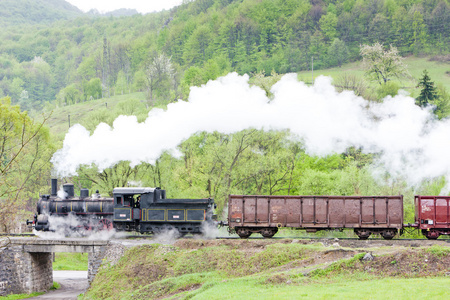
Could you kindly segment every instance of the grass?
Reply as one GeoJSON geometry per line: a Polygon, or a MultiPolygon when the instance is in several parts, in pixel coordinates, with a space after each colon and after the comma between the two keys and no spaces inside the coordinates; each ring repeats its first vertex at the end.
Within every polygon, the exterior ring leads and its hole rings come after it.
{"type": "MultiPolygon", "coordinates": [[[[416,88],[418,80],[422,75],[423,70],[426,68],[431,79],[436,85],[441,84],[445,87],[447,91],[450,91],[450,75],[445,72],[450,72],[450,64],[435,61],[431,61],[427,58],[411,57],[404,58],[404,62],[407,66],[408,71],[412,78],[393,78],[392,81],[398,84],[403,89],[409,92],[413,98],[419,94],[420,89],[416,88]]],[[[360,78],[364,77],[365,73],[361,66],[361,61],[345,64],[339,68],[339,67],[322,70],[314,70],[314,78],[320,75],[331,76],[329,77],[336,78],[344,73],[347,73],[355,75],[360,78]]],[[[298,73],[299,74],[298,78],[306,83],[311,83],[312,76],[311,71],[303,71],[298,73]]],[[[372,83],[371,86],[376,86],[378,83],[372,83]]]]}
{"type": "Polygon", "coordinates": [[[128,251],[115,266],[103,266],[83,299],[262,299],[383,299],[389,297],[396,299],[410,299],[412,294],[423,295],[437,299],[444,299],[447,293],[440,287],[450,284],[450,278],[442,277],[446,271],[446,265],[450,258],[450,248],[443,246],[436,246],[420,249],[409,249],[400,247],[396,253],[382,254],[384,249],[373,249],[380,252],[376,260],[365,262],[361,260],[367,250],[350,252],[343,249],[326,247],[320,243],[308,245],[286,241],[274,242],[262,240],[223,244],[207,244],[203,241],[185,241],[182,247],[155,244],[135,247],[128,251]],[[353,257],[340,259],[338,255],[348,255],[353,257]]]}
{"type": "Polygon", "coordinates": [[[238,279],[215,284],[204,290],[199,290],[195,292],[186,293],[181,299],[295,299],[407,299],[415,299],[414,295],[424,299],[448,299],[449,293],[444,287],[450,284],[450,278],[393,279],[389,278],[366,281],[350,280],[343,278],[336,282],[286,284],[276,285],[268,285],[256,278],[257,279],[238,279]]]}
{"type": "MultiPolygon", "coordinates": [[[[81,102],[73,105],[58,107],[54,106],[50,106],[45,109],[44,115],[47,116],[51,113],[50,117],[47,121],[47,124],[50,128],[50,130],[53,135],[58,141],[62,141],[69,128],[69,117],[71,126],[77,123],[82,124],[88,121],[89,113],[97,110],[104,109],[112,110],[121,102],[133,99],[138,100],[142,102],[146,102],[145,92],[137,92],[129,94],[113,96],[109,98],[105,98],[86,102],[81,102]]],[[[37,120],[42,119],[41,115],[36,115],[37,120]]]]}
{"type": "Polygon", "coordinates": [[[39,292],[41,293],[23,294],[16,294],[5,296],[0,296],[0,299],[3,300],[11,300],[24,299],[38,296],[44,294],[43,292],[39,292]]]}
{"type": "MultiPolygon", "coordinates": [[[[0,296],[0,299],[5,300],[10,300],[23,299],[35,297],[45,294],[42,292],[34,292],[36,293],[26,294],[16,294],[5,296],[0,296]]],[[[52,290],[56,290],[60,288],[60,284],[56,283],[58,282],[53,282],[53,286],[49,289],[52,290]]]]}
{"type": "Polygon", "coordinates": [[[55,262],[53,262],[53,270],[65,270],[84,271],[88,271],[88,253],[61,253],[55,253],[55,262]]]}

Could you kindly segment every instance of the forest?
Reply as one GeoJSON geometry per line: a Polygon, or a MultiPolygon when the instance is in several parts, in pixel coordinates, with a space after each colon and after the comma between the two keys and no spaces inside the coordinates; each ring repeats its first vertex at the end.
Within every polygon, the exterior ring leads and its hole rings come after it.
{"type": "MultiPolygon", "coordinates": [[[[43,24],[31,27],[34,18],[27,18],[29,23],[11,26],[0,34],[0,95],[11,97],[13,104],[20,104],[23,110],[40,110],[48,103],[57,100],[59,104],[68,104],[138,91],[147,91],[153,101],[169,102],[181,98],[186,99],[190,86],[204,83],[232,71],[242,74],[255,74],[261,72],[268,75],[274,72],[281,74],[310,69],[313,58],[315,69],[323,69],[360,59],[359,45],[377,43],[396,46],[401,55],[440,55],[449,53],[449,38],[450,6],[447,0],[347,0],[343,1],[319,0],[245,0],[199,0],[188,1],[172,10],[143,15],[137,14],[130,17],[98,17],[87,15],[74,18],[71,10],[67,12],[67,20],[59,19],[50,26],[43,24]],[[171,64],[166,70],[160,67],[165,58],[171,64]]],[[[52,20],[59,16],[56,12],[52,20]]]]}
{"type": "MultiPolygon", "coordinates": [[[[62,135],[51,135],[52,115],[63,109],[75,111],[84,103],[86,110],[85,117],[75,120],[92,132],[101,121],[110,124],[121,114],[136,115],[141,123],[153,107],[164,107],[178,99],[187,99],[192,86],[199,86],[228,73],[249,74],[251,83],[263,88],[270,98],[270,86],[281,78],[281,74],[310,70],[313,62],[315,71],[362,60],[362,45],[380,45],[386,49],[394,47],[400,56],[433,57],[447,63],[450,50],[450,5],[448,0],[205,0],[187,1],[171,10],[148,14],[117,17],[82,13],[62,0],[39,0],[33,15],[20,14],[31,1],[21,0],[4,7],[3,30],[0,34],[0,120],[2,141],[0,179],[0,231],[13,230],[17,224],[10,220],[11,213],[22,219],[31,212],[38,196],[48,190],[48,179],[52,173],[51,156],[62,144],[62,135]],[[104,108],[92,109],[100,99],[119,97],[123,100],[104,108]]],[[[358,148],[348,148],[346,152],[322,157],[307,154],[301,142],[292,139],[289,131],[264,131],[257,129],[249,129],[233,134],[199,132],[178,145],[179,157],[166,152],[155,162],[131,166],[127,160],[103,171],[93,166],[81,166],[77,175],[64,180],[107,194],[115,187],[135,182],[145,186],[158,186],[166,189],[171,197],[214,197],[222,211],[228,194],[325,194],[348,195],[403,194],[410,196],[418,192],[437,194],[446,183],[444,178],[431,179],[414,188],[407,185],[404,180],[385,174],[380,181],[372,176],[371,165],[378,154],[366,154],[358,148]]],[[[448,92],[441,86],[438,91],[424,75],[422,82],[423,90],[430,91],[423,105],[430,99],[439,108],[437,116],[444,119],[450,112],[448,92]]],[[[358,93],[377,102],[390,93],[393,83],[386,81],[375,86],[383,92],[378,95],[369,91],[358,93]]],[[[412,203],[406,203],[408,217],[413,216],[412,203]]],[[[358,86],[349,86],[357,95],[358,86]]]]}

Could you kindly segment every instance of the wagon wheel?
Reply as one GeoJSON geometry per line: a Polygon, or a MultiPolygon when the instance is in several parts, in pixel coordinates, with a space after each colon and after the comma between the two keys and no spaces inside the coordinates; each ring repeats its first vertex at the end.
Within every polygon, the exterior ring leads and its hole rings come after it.
{"type": "Polygon", "coordinates": [[[265,238],[271,238],[277,233],[278,229],[279,228],[264,228],[264,229],[260,231],[260,234],[265,238]]]}
{"type": "Polygon", "coordinates": [[[251,236],[252,232],[251,233],[248,229],[240,228],[238,229],[236,229],[236,233],[238,234],[240,238],[245,239],[251,236]]]}
{"type": "Polygon", "coordinates": [[[100,230],[112,230],[113,228],[113,222],[112,224],[111,220],[107,219],[104,218],[99,221],[99,226],[98,226],[100,230]]]}
{"type": "Polygon", "coordinates": [[[396,230],[390,229],[386,229],[388,230],[383,230],[381,233],[382,237],[387,240],[389,240],[393,239],[396,234],[396,230]]]}
{"type": "Polygon", "coordinates": [[[436,240],[440,236],[439,232],[432,230],[428,231],[425,231],[424,234],[425,235],[427,239],[432,240],[436,240]]]}
{"type": "Polygon", "coordinates": [[[370,237],[371,233],[370,231],[363,229],[355,229],[354,231],[357,236],[358,236],[360,240],[366,240],[370,237]]]}

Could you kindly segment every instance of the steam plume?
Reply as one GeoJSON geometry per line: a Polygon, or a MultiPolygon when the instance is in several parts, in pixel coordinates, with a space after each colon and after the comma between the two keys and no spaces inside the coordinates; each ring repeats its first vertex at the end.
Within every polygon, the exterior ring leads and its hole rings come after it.
{"type": "Polygon", "coordinates": [[[248,128],[255,128],[267,130],[282,130],[287,129],[303,140],[306,151],[310,154],[323,155],[342,152],[350,146],[361,147],[364,152],[382,152],[380,163],[394,176],[402,176],[412,185],[419,183],[424,179],[440,176],[450,177],[450,156],[448,152],[450,144],[450,120],[437,121],[429,109],[420,108],[414,104],[414,99],[405,95],[386,98],[383,103],[372,103],[347,91],[338,94],[331,84],[331,79],[327,77],[317,77],[314,85],[310,87],[297,80],[295,74],[287,74],[271,88],[275,99],[269,100],[262,89],[248,84],[248,75],[240,76],[235,73],[231,73],[226,76],[210,82],[201,87],[192,87],[189,102],[181,101],[168,105],[167,110],[153,109],[144,123],[138,123],[135,116],[119,116],[114,122],[112,127],[100,123],[92,135],[81,125],[76,125],[71,128],[65,138],[63,148],[56,152],[52,161],[59,175],[64,176],[75,174],[79,165],[96,163],[101,170],[124,160],[130,161],[133,166],[145,161],[152,163],[166,150],[174,150],[184,140],[198,131],[232,133],[248,128]]]}

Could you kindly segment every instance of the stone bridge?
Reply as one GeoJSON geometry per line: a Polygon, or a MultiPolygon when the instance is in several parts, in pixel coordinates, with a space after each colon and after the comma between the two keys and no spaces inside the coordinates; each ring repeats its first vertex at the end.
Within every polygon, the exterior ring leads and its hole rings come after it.
{"type": "Polygon", "coordinates": [[[37,238],[9,238],[6,247],[0,247],[0,296],[11,294],[27,293],[47,291],[53,284],[53,272],[52,263],[53,253],[58,252],[71,252],[88,253],[88,278],[89,284],[93,280],[96,274],[104,256],[109,243],[108,241],[96,241],[84,239],[75,239],[49,240],[37,238]]]}

